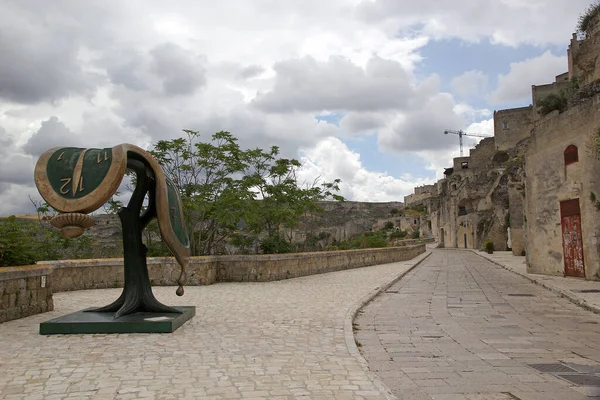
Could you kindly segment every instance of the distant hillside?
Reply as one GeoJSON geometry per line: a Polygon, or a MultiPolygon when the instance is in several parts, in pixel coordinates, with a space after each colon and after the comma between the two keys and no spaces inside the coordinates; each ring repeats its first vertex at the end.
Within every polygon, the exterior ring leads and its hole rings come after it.
{"type": "MultiPolygon", "coordinates": [[[[317,234],[321,232],[329,233],[330,238],[339,241],[346,240],[356,235],[372,230],[373,226],[384,220],[392,219],[393,215],[392,210],[399,210],[403,208],[403,202],[372,203],[348,201],[342,202],[328,202],[319,202],[324,211],[318,214],[302,217],[299,227],[291,233],[294,241],[301,244],[306,238],[308,234],[317,234]]],[[[116,215],[99,214],[94,216],[95,224],[83,234],[92,240],[92,256],[98,258],[122,257],[122,248],[121,227],[119,219],[116,215]]],[[[17,217],[30,223],[33,219],[37,221],[37,215],[33,214],[29,215],[24,214],[17,217]]]]}

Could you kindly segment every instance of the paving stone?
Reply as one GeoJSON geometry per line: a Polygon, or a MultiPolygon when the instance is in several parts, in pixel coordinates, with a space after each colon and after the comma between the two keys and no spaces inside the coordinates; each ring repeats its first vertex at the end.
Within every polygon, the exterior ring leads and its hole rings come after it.
{"type": "Polygon", "coordinates": [[[38,335],[39,323],[83,308],[108,304],[119,296],[120,289],[93,290],[59,293],[54,295],[55,311],[0,324],[0,398],[93,399],[183,399],[256,399],[386,399],[385,393],[374,384],[359,358],[350,353],[346,343],[345,318],[351,308],[360,300],[410,268],[417,260],[402,262],[266,283],[224,283],[199,287],[187,287],[184,297],[176,297],[174,287],[153,287],[156,297],[166,305],[196,305],[196,316],[171,334],[60,335],[44,336],[38,335]]]}
{"type": "MultiPolygon", "coordinates": [[[[365,334],[369,339],[360,349],[372,369],[398,398],[455,399],[515,400],[513,396],[523,399],[578,399],[588,395],[596,395],[595,389],[576,386],[549,373],[540,373],[526,364],[574,363],[580,365],[600,366],[599,342],[600,326],[600,315],[593,314],[556,294],[469,251],[435,250],[428,259],[367,305],[353,322],[362,328],[354,334],[359,342],[365,334]],[[392,363],[371,360],[371,348],[377,348],[377,358],[393,357],[392,363]],[[533,294],[531,297],[510,296],[521,293],[533,294]],[[441,379],[447,386],[434,384],[441,379]]],[[[570,288],[577,285],[570,280],[570,288]]]]}

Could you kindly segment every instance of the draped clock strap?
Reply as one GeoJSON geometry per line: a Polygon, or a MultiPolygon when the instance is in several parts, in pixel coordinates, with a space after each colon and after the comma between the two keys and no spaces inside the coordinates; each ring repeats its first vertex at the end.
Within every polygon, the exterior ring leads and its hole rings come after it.
{"type": "Polygon", "coordinates": [[[96,148],[85,149],[70,147],[57,147],[49,150],[40,156],[36,165],[34,176],[36,185],[41,195],[48,204],[61,213],[80,213],[85,214],[95,211],[109,200],[115,193],[121,184],[128,165],[136,160],[144,163],[147,173],[156,182],[148,195],[154,198],[158,223],[162,239],[173,254],[181,268],[178,284],[177,294],[182,295],[186,269],[191,252],[189,238],[184,218],[181,200],[174,184],[164,174],[160,165],[150,153],[133,144],[123,144],[112,147],[100,149],[96,148]]]}

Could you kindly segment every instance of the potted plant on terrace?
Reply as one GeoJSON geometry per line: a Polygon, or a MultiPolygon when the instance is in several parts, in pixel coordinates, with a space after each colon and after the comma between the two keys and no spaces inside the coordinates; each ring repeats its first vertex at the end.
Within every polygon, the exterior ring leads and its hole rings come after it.
{"type": "Polygon", "coordinates": [[[492,241],[488,240],[485,240],[482,245],[484,250],[488,253],[491,254],[492,254],[494,250],[494,246],[492,241]]]}

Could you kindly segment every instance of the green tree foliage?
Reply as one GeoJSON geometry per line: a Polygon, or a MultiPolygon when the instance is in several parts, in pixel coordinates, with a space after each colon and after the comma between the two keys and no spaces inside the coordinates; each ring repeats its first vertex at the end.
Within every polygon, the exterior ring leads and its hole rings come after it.
{"type": "Polygon", "coordinates": [[[413,239],[418,239],[420,236],[420,231],[417,229],[412,232],[411,237],[413,239]]]}
{"type": "Polygon", "coordinates": [[[355,236],[346,241],[341,242],[337,247],[341,250],[346,250],[364,248],[378,248],[387,247],[387,234],[385,230],[381,230],[376,232],[364,232],[363,234],[355,236]]]}
{"type": "Polygon", "coordinates": [[[74,239],[67,239],[62,236],[59,231],[46,225],[42,220],[40,224],[27,220],[21,220],[12,216],[0,221],[0,266],[15,266],[32,264],[38,261],[89,257],[91,241],[89,237],[84,236],[74,239]]]}
{"type": "Polygon", "coordinates": [[[36,259],[34,250],[30,245],[30,236],[22,229],[22,225],[17,222],[16,217],[12,216],[0,222],[0,267],[26,265],[35,263],[36,259]]]}
{"type": "Polygon", "coordinates": [[[103,205],[103,208],[106,214],[112,215],[116,215],[123,207],[123,202],[115,198],[121,195],[121,193],[117,191],[106,204],[103,205]]]}
{"type": "Polygon", "coordinates": [[[319,212],[318,201],[328,199],[344,200],[337,195],[339,180],[329,183],[313,182],[312,186],[298,184],[297,173],[300,163],[293,159],[279,158],[279,149],[274,145],[268,152],[261,149],[242,150],[237,143],[237,138],[225,131],[215,133],[209,142],[200,142],[200,133],[185,129],[186,137],[159,141],[151,152],[162,166],[166,176],[172,180],[180,192],[189,232],[194,232],[191,236],[191,246],[194,255],[217,254],[227,240],[242,241],[247,245],[260,237],[262,243],[259,247],[263,252],[276,253],[292,251],[293,247],[283,235],[284,228],[296,228],[300,216],[308,212],[319,212]],[[247,234],[239,238],[240,231],[247,234]]]}
{"type": "Polygon", "coordinates": [[[553,111],[557,110],[561,113],[567,110],[568,106],[569,99],[576,93],[579,88],[579,86],[577,78],[572,78],[569,82],[568,86],[557,94],[553,93],[536,102],[539,109],[539,113],[543,116],[547,115],[553,111]]]}
{"type": "Polygon", "coordinates": [[[394,227],[394,226],[393,222],[389,221],[388,221],[384,224],[383,229],[383,230],[388,231],[393,229],[394,227]]]}
{"type": "Polygon", "coordinates": [[[398,229],[398,230],[391,233],[390,235],[390,239],[404,239],[408,234],[408,232],[403,230],[398,229]]]}

